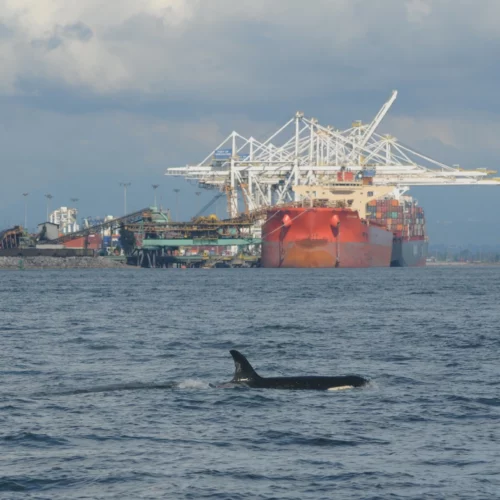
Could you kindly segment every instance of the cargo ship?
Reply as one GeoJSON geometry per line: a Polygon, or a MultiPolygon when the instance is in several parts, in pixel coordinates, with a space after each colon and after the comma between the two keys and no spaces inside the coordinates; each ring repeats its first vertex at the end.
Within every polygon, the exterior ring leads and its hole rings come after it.
{"type": "Polygon", "coordinates": [[[337,181],[327,186],[297,186],[293,188],[302,201],[286,205],[276,206],[268,210],[262,230],[262,245],[261,266],[269,268],[327,268],[334,267],[347,268],[425,266],[427,251],[427,243],[423,210],[409,196],[394,198],[394,187],[384,186],[373,186],[373,173],[359,172],[356,176],[350,171],[341,171],[337,177],[337,181]]]}
{"type": "Polygon", "coordinates": [[[391,267],[408,267],[425,266],[428,253],[428,241],[425,229],[425,215],[422,207],[410,196],[402,196],[398,199],[390,198],[369,201],[367,208],[367,220],[381,224],[391,230],[393,235],[391,262],[391,267]]]}

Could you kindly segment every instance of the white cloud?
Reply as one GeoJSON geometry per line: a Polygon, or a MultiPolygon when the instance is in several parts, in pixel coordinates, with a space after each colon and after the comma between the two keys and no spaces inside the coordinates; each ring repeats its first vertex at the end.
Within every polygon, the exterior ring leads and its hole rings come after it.
{"type": "Polygon", "coordinates": [[[320,0],[307,4],[298,0],[134,0],[91,0],[79,1],[57,0],[0,0],[0,20],[7,35],[0,38],[0,56],[3,65],[0,91],[4,93],[26,92],[26,87],[19,83],[31,82],[30,92],[40,84],[81,88],[104,95],[120,91],[131,91],[175,98],[181,95],[206,96],[215,92],[234,100],[243,97],[291,94],[310,92],[339,85],[368,88],[394,78],[414,78],[416,62],[432,67],[433,61],[441,55],[460,51],[460,38],[472,30],[479,37],[484,24],[489,38],[500,36],[493,29],[492,19],[499,9],[497,0],[482,0],[480,10],[472,3],[459,3],[448,0],[389,0],[380,3],[357,0],[320,0]],[[457,24],[463,23],[463,31],[457,30],[457,24]]]}
{"type": "Polygon", "coordinates": [[[431,4],[431,0],[411,0],[406,3],[406,7],[408,15],[408,20],[411,22],[422,23],[431,13],[432,9],[431,4]]]}
{"type": "MultiPolygon", "coordinates": [[[[154,16],[159,30],[176,27],[191,15],[195,1],[171,0],[146,0],[139,2],[128,0],[112,1],[89,0],[74,2],[63,0],[3,0],[0,4],[0,21],[11,33],[0,42],[0,56],[4,62],[1,90],[5,93],[14,93],[19,79],[40,79],[57,84],[62,83],[72,86],[83,86],[100,93],[129,88],[139,88],[141,79],[138,72],[143,58],[138,54],[123,52],[127,47],[126,43],[119,44],[106,38],[109,31],[137,16],[154,16]]],[[[161,38],[157,38],[157,49],[161,44],[161,38]]],[[[143,42],[140,50],[148,50],[143,42]]]]}

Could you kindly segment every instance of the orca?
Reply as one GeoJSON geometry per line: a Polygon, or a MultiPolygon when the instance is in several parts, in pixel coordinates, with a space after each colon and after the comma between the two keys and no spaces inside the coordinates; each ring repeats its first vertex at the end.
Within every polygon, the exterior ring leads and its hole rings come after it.
{"type": "Polygon", "coordinates": [[[364,386],[368,383],[368,380],[362,377],[353,375],[328,377],[330,376],[307,376],[285,377],[263,377],[259,376],[245,357],[245,356],[236,350],[229,350],[232,356],[235,364],[235,373],[231,383],[234,384],[244,385],[253,388],[290,389],[321,390],[338,390],[364,386]]]}

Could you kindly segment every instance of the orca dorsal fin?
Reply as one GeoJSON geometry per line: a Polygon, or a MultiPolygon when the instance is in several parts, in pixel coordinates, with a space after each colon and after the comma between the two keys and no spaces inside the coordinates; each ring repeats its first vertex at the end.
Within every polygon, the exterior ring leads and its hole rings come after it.
{"type": "Polygon", "coordinates": [[[230,354],[232,355],[235,365],[235,373],[233,378],[231,382],[245,382],[254,380],[260,378],[246,358],[246,357],[236,350],[230,350],[230,354]]]}

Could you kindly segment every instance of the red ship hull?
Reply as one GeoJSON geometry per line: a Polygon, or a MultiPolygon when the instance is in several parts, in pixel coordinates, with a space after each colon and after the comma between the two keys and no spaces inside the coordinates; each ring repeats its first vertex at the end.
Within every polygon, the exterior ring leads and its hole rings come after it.
{"type": "Polygon", "coordinates": [[[393,237],[392,232],[376,224],[370,224],[359,218],[358,212],[349,209],[333,208],[290,208],[274,208],[268,211],[267,218],[262,230],[262,247],[261,266],[269,268],[285,267],[290,268],[326,268],[337,267],[348,268],[389,267],[391,262],[392,243],[393,237]]]}

